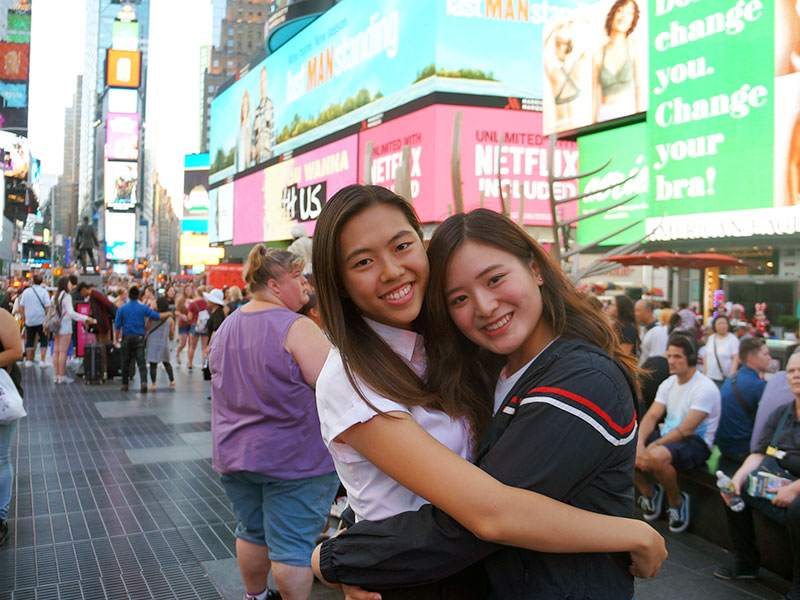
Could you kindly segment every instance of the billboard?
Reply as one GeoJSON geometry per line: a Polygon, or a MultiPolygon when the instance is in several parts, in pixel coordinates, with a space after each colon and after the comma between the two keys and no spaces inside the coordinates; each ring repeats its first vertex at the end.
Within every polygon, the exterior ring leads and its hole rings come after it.
{"type": "Polygon", "coordinates": [[[107,51],[106,66],[106,85],[110,87],[138,88],[140,84],[141,52],[135,51],[110,49],[107,51]]]}
{"type": "Polygon", "coordinates": [[[554,20],[545,26],[543,36],[544,85],[543,89],[544,131],[548,133],[566,131],[631,115],[646,111],[648,102],[648,0],[629,0],[623,3],[613,0],[600,0],[581,7],[565,18],[554,20]]]}
{"type": "Polygon", "coordinates": [[[219,260],[224,256],[224,248],[213,248],[209,246],[209,236],[202,234],[182,233],[179,242],[179,264],[189,266],[201,264],[208,265],[214,265],[219,264],[219,260]]]}
{"type": "Polygon", "coordinates": [[[788,30],[800,26],[793,3],[784,23],[775,21],[775,6],[790,4],[783,2],[754,3],[725,10],[716,3],[658,3],[650,21],[650,106],[648,114],[648,144],[651,149],[651,191],[653,199],[646,230],[654,233],[654,239],[746,236],[756,221],[767,216],[761,209],[797,204],[797,197],[788,197],[791,184],[783,175],[792,164],[792,128],[800,108],[800,87],[794,73],[776,77],[776,64],[780,73],[786,62],[765,49],[765,41],[776,39],[775,28],[788,30]],[[716,212],[740,211],[737,223],[720,217],[716,212]],[[697,24],[709,24],[701,36],[697,24]]]}
{"type": "Polygon", "coordinates": [[[336,191],[356,181],[358,135],[354,135],[280,162],[264,170],[234,181],[234,205],[233,244],[241,244],[290,239],[292,226],[300,222],[311,236],[323,206],[336,191]]]}
{"type": "Polygon", "coordinates": [[[217,218],[216,222],[217,232],[217,240],[220,242],[232,242],[234,235],[234,183],[228,183],[217,188],[217,218]]]}
{"type": "Polygon", "coordinates": [[[104,189],[105,205],[108,210],[127,210],[135,206],[137,201],[138,169],[138,163],[127,161],[114,161],[106,160],[104,174],[104,189]]]}
{"type": "Polygon", "coordinates": [[[113,113],[120,113],[131,114],[138,113],[138,91],[133,89],[128,89],[110,88],[107,93],[108,104],[107,111],[113,113]]]}
{"type": "Polygon", "coordinates": [[[115,20],[112,26],[112,47],[117,50],[135,51],[138,50],[139,38],[139,23],[135,21],[131,22],[124,22],[115,20]]]}
{"type": "Polygon", "coordinates": [[[208,153],[187,155],[184,161],[184,189],[182,218],[187,219],[208,218],[209,208],[208,179],[208,153]]]}
{"type": "Polygon", "coordinates": [[[622,183],[630,176],[635,176],[630,181],[611,190],[591,195],[579,201],[579,213],[583,214],[604,208],[635,194],[636,198],[603,214],[582,221],[577,228],[577,240],[580,245],[587,244],[625,226],[641,220],[640,224],[604,242],[607,245],[627,244],[642,238],[645,232],[644,219],[648,217],[651,200],[649,192],[650,174],[649,154],[647,143],[647,128],[644,122],[581,137],[578,141],[580,172],[589,172],[602,166],[614,154],[613,160],[608,169],[580,181],[580,193],[586,193],[622,183]]]}
{"type": "Polygon", "coordinates": [[[542,25],[549,18],[562,17],[581,3],[576,0],[552,0],[545,9],[544,4],[493,0],[480,0],[466,3],[449,0],[422,1],[372,0],[367,11],[357,0],[344,0],[324,13],[274,53],[248,67],[237,81],[219,93],[211,105],[210,146],[211,160],[210,183],[214,183],[333,132],[435,91],[535,99],[542,98],[542,25]]]}
{"type": "Polygon", "coordinates": [[[106,126],[105,157],[111,159],[138,160],[139,126],[139,114],[114,113],[108,112],[106,126]]]}
{"type": "Polygon", "coordinates": [[[29,44],[0,42],[0,79],[5,80],[28,80],[30,53],[30,48],[29,44]]]}
{"type": "MultiPolygon", "coordinates": [[[[548,174],[547,153],[548,140],[542,133],[542,116],[540,112],[476,107],[434,105],[365,130],[359,133],[359,182],[365,182],[367,144],[372,143],[371,183],[395,189],[396,170],[400,166],[404,146],[409,145],[411,200],[422,222],[441,222],[455,211],[451,172],[452,143],[456,113],[461,112],[460,174],[464,206],[466,211],[482,206],[498,211],[502,210],[501,195],[508,200],[510,218],[527,225],[549,225],[551,221],[547,183],[548,174]]],[[[557,144],[554,167],[559,177],[577,174],[577,148],[576,143],[562,140],[557,144]]],[[[556,183],[557,198],[577,194],[577,185],[573,180],[556,183]]],[[[566,217],[574,216],[576,208],[571,204],[560,207],[566,217]]]]}
{"type": "Polygon", "coordinates": [[[28,87],[27,83],[20,83],[4,82],[0,81],[0,99],[1,97],[0,107],[16,109],[27,108],[28,104],[28,87]]]}
{"type": "Polygon", "coordinates": [[[133,260],[135,256],[136,224],[135,212],[119,212],[107,211],[105,217],[105,228],[106,258],[109,260],[133,260]]]}
{"type": "Polygon", "coordinates": [[[28,177],[30,158],[28,139],[6,131],[0,131],[0,169],[2,169],[5,176],[21,179],[25,179],[28,177]]]}

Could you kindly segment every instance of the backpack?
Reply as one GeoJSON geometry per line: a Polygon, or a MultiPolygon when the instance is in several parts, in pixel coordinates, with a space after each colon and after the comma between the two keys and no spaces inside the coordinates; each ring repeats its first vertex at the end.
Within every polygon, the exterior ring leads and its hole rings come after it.
{"type": "Polygon", "coordinates": [[[43,328],[46,334],[55,335],[59,334],[61,323],[61,317],[59,309],[62,296],[59,294],[57,301],[52,304],[48,309],[43,324],[43,328]]]}
{"type": "Polygon", "coordinates": [[[197,321],[195,327],[195,331],[200,334],[206,334],[208,329],[208,322],[210,318],[210,312],[206,309],[202,309],[198,314],[197,321]]]}

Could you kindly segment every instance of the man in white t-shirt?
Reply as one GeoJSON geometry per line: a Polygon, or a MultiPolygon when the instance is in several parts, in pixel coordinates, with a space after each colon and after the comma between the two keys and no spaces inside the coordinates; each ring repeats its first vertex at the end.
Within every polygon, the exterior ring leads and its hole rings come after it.
{"type": "Polygon", "coordinates": [[[643,299],[636,301],[634,308],[635,316],[638,324],[644,327],[644,331],[640,348],[639,366],[642,366],[650,357],[663,355],[666,350],[667,345],[668,333],[667,328],[657,321],[654,314],[654,307],[652,303],[643,299]]]}
{"type": "Polygon", "coordinates": [[[690,336],[679,332],[673,334],[668,340],[667,355],[671,376],[660,385],[653,403],[640,424],[636,461],[635,484],[641,495],[638,501],[646,520],[651,521],[660,516],[663,497],[667,496],[669,527],[671,532],[684,532],[689,524],[689,496],[678,487],[677,472],[689,470],[703,464],[710,455],[721,412],[720,392],[715,384],[696,369],[697,357],[696,345],[690,336]],[[666,415],[665,421],[660,432],[656,428],[657,423],[666,415]],[[653,485],[647,475],[649,471],[659,483],[653,485]]]}
{"type": "Polygon", "coordinates": [[[41,367],[46,367],[47,338],[43,329],[43,324],[47,309],[51,303],[49,295],[43,285],[43,277],[36,273],[33,277],[33,284],[23,291],[20,300],[20,310],[26,330],[26,344],[25,348],[26,354],[25,366],[31,367],[37,339],[41,349],[41,367]]]}

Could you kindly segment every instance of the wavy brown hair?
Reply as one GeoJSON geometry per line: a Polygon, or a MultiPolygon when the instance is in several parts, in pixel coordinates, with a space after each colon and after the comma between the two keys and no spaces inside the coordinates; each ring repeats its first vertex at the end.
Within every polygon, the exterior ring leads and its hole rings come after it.
{"type": "Polygon", "coordinates": [[[626,37],[630,35],[635,29],[638,23],[640,16],[640,10],[636,0],[616,0],[615,4],[612,6],[607,15],[605,26],[606,31],[609,36],[611,35],[612,24],[618,10],[624,8],[628,3],[632,3],[634,7],[634,14],[631,25],[626,33],[626,37]]]}
{"type": "Polygon", "coordinates": [[[428,251],[431,272],[428,294],[424,308],[428,332],[426,347],[430,376],[429,383],[447,403],[449,395],[457,397],[467,388],[481,389],[483,394],[491,398],[497,378],[507,360],[476,345],[457,328],[449,316],[445,294],[447,269],[455,252],[468,241],[493,247],[509,253],[528,265],[533,261],[545,284],[541,287],[542,303],[542,315],[556,336],[585,340],[599,347],[626,368],[635,382],[639,371],[635,357],[622,351],[617,334],[603,313],[593,308],[588,298],[581,294],[542,247],[519,226],[503,215],[486,209],[478,209],[469,213],[453,215],[441,224],[432,237],[428,251]]]}
{"type": "MultiPolygon", "coordinates": [[[[346,376],[353,387],[363,400],[374,409],[364,395],[359,381],[378,394],[408,407],[423,406],[440,410],[452,417],[465,417],[471,425],[475,440],[483,433],[490,414],[488,397],[473,394],[457,399],[450,395],[445,399],[432,392],[425,380],[417,375],[403,358],[394,352],[391,348],[363,319],[358,308],[346,294],[342,273],[342,260],[339,236],[342,229],[350,220],[369,208],[383,205],[399,210],[422,240],[422,229],[414,209],[406,200],[389,190],[379,186],[351,185],[340,190],[325,204],[317,222],[313,239],[312,256],[318,305],[324,329],[332,343],[340,352],[346,376]]],[[[425,333],[419,319],[414,325],[419,333],[425,333]]]]}

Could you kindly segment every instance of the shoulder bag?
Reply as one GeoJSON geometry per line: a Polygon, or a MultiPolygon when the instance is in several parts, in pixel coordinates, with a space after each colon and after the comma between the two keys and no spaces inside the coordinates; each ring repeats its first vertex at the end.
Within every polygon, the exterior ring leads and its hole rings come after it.
{"type": "Polygon", "coordinates": [[[11,377],[6,369],[0,367],[0,423],[6,423],[14,421],[26,416],[27,414],[23,406],[22,398],[17,389],[11,377]]]}

